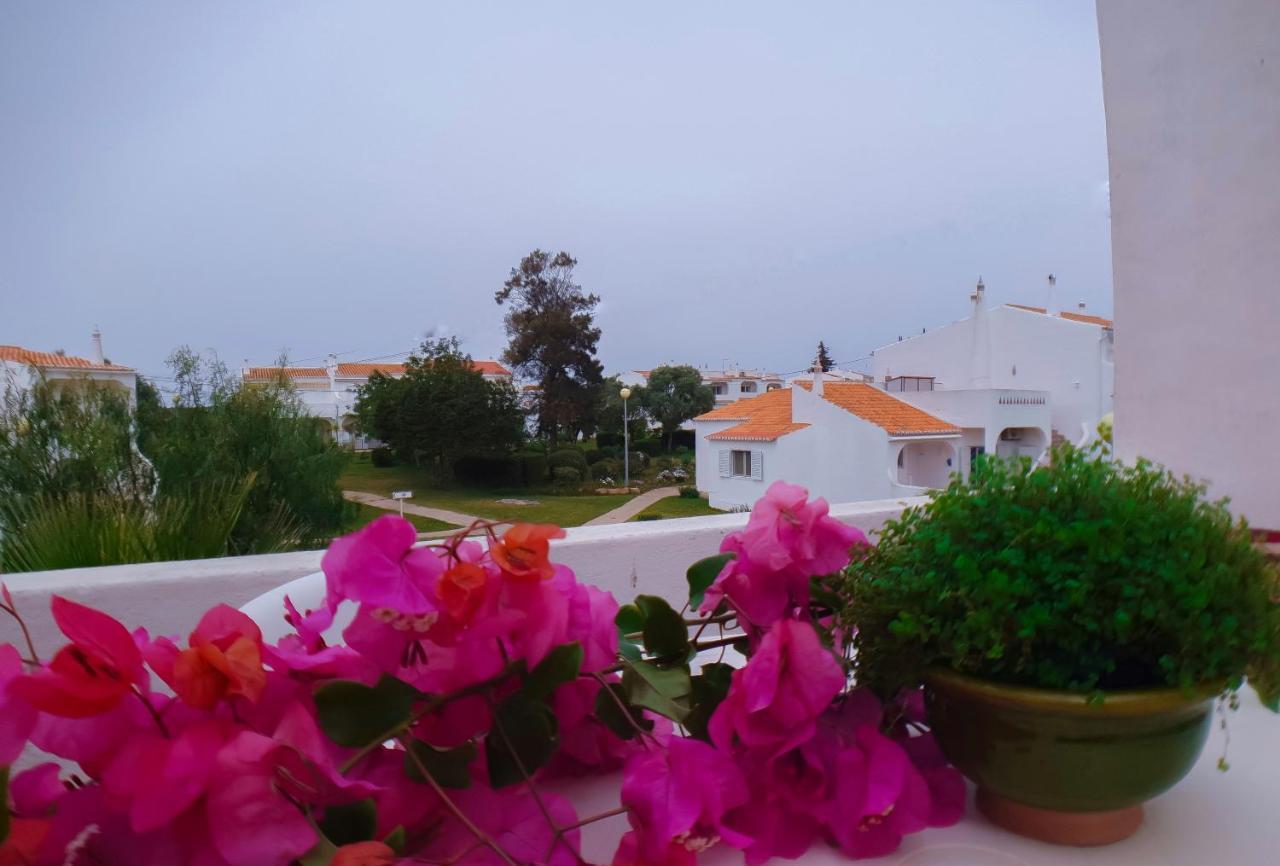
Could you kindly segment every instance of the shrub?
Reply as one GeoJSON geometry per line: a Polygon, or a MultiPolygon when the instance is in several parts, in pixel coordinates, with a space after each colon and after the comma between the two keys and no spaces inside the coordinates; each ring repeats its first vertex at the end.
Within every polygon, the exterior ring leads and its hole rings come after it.
{"type": "Polygon", "coordinates": [[[647,454],[637,451],[633,451],[629,453],[630,468],[634,473],[642,470],[649,464],[649,458],[647,454]]]}
{"type": "Polygon", "coordinates": [[[465,456],[456,460],[453,465],[453,472],[458,480],[482,486],[510,486],[522,484],[524,479],[522,463],[515,458],[509,457],[477,456],[465,456]]]}
{"type": "Polygon", "coordinates": [[[599,432],[596,437],[596,441],[598,448],[603,449],[607,447],[613,447],[618,448],[622,446],[624,442],[624,435],[620,432],[599,432]]]}
{"type": "Polygon", "coordinates": [[[579,478],[585,477],[588,465],[582,451],[575,447],[565,447],[554,452],[549,456],[548,461],[554,477],[555,469],[567,467],[577,470],[579,478]]]}
{"type": "Polygon", "coordinates": [[[695,430],[676,429],[671,436],[671,444],[674,450],[678,453],[683,450],[693,450],[696,446],[696,434],[695,430]]]}
{"type": "Polygon", "coordinates": [[[636,521],[654,521],[663,519],[662,515],[654,513],[642,513],[636,516],[636,521]]]}
{"type": "Polygon", "coordinates": [[[374,467],[385,468],[393,466],[398,462],[395,453],[390,447],[384,446],[380,446],[372,450],[370,457],[371,462],[374,467]]]}
{"type": "Polygon", "coordinates": [[[605,457],[617,459],[621,458],[622,452],[622,448],[617,446],[603,446],[598,449],[599,453],[605,457]]]}
{"type": "Polygon", "coordinates": [[[663,456],[655,459],[653,462],[654,467],[659,470],[669,470],[678,464],[672,457],[663,456]]]}
{"type": "Polygon", "coordinates": [[[1223,502],[1206,502],[1203,487],[1142,460],[1133,466],[1110,461],[1100,445],[1086,453],[1064,445],[1054,450],[1050,467],[1032,469],[1029,462],[986,458],[968,481],[955,480],[926,506],[909,510],[884,528],[879,545],[849,567],[840,589],[847,603],[841,619],[852,631],[858,680],[888,694],[918,682],[921,670],[934,665],[1004,683],[1077,691],[1164,686],[1189,687],[1223,680],[1234,690],[1244,675],[1273,707],[1280,688],[1280,606],[1273,597],[1277,576],[1251,541],[1246,524],[1234,521],[1223,502]]]}
{"type": "Polygon", "coordinates": [[[584,456],[588,465],[593,465],[597,462],[608,457],[609,456],[605,454],[599,449],[592,448],[585,451],[584,456]]]}
{"type": "Polygon", "coordinates": [[[701,495],[697,487],[692,485],[686,485],[679,488],[679,497],[687,499],[700,499],[701,495]]]}
{"type": "Polygon", "coordinates": [[[519,456],[524,486],[537,486],[545,483],[549,475],[549,461],[546,455],[539,453],[526,453],[519,456]]]}
{"type": "Polygon", "coordinates": [[[675,468],[663,470],[657,473],[655,480],[659,483],[666,484],[681,483],[688,480],[688,473],[682,468],[675,468]]]}
{"type": "Polygon", "coordinates": [[[583,476],[577,468],[570,466],[559,466],[552,470],[552,476],[554,485],[560,489],[568,489],[575,488],[581,484],[583,476]]]}
{"type": "Polygon", "coordinates": [[[591,478],[598,480],[603,480],[606,478],[617,478],[622,476],[622,465],[620,461],[609,459],[604,459],[596,463],[591,466],[591,478]]]}

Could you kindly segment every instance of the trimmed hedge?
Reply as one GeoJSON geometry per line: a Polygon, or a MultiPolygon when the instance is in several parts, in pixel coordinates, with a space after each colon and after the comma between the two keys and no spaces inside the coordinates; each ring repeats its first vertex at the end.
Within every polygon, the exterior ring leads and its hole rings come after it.
{"type": "Polygon", "coordinates": [[[613,459],[605,459],[595,463],[591,467],[591,476],[596,480],[601,480],[606,477],[615,479],[620,482],[623,474],[623,468],[620,461],[613,459]]]}
{"type": "Polygon", "coordinates": [[[566,467],[576,469],[580,478],[585,476],[588,468],[588,463],[582,451],[577,446],[558,449],[549,456],[548,461],[554,479],[556,469],[566,467]]]}
{"type": "Polygon", "coordinates": [[[624,443],[624,437],[622,433],[599,432],[596,437],[597,446],[601,449],[608,447],[615,447],[620,448],[624,443]]]}
{"type": "Polygon", "coordinates": [[[548,459],[546,455],[539,453],[527,453],[519,456],[523,485],[528,486],[538,486],[544,484],[548,479],[550,471],[548,459]]]}
{"type": "Polygon", "coordinates": [[[662,443],[660,439],[652,438],[646,439],[637,439],[631,443],[633,450],[643,453],[650,457],[655,457],[662,453],[662,443]]]}
{"type": "Polygon", "coordinates": [[[690,485],[686,485],[679,488],[679,497],[686,499],[700,499],[701,495],[696,486],[690,485]]]}
{"type": "Polygon", "coordinates": [[[574,488],[581,484],[583,476],[576,467],[568,466],[559,466],[553,470],[552,474],[554,483],[557,488],[566,489],[574,488]]]}

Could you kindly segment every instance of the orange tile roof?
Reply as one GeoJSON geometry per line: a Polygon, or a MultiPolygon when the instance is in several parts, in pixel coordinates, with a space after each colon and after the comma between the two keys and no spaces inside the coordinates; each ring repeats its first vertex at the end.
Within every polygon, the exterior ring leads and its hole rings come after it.
{"type": "MultiPolygon", "coordinates": [[[[1114,328],[1114,323],[1111,319],[1067,311],[1060,311],[1059,317],[1068,320],[1097,325],[1107,328],[1114,328]]],[[[1008,307],[1041,314],[1047,314],[1047,309],[1043,307],[1037,307],[1019,304],[1007,304],[1008,307]]]]}
{"type": "Polygon", "coordinates": [[[512,372],[499,362],[494,360],[474,360],[473,367],[485,375],[512,376],[512,372]]]}
{"type": "Polygon", "coordinates": [[[385,376],[396,377],[404,374],[406,368],[404,363],[338,363],[337,368],[337,376],[344,378],[368,378],[376,372],[385,376]]]}
{"type": "Polygon", "coordinates": [[[124,372],[133,372],[133,368],[109,363],[99,364],[84,358],[49,352],[36,351],[9,345],[0,345],[0,360],[22,363],[42,368],[62,368],[124,372]]]}
{"type": "Polygon", "coordinates": [[[823,382],[823,398],[857,416],[886,430],[890,435],[899,436],[939,434],[958,434],[960,429],[872,385],[862,383],[840,382],[823,382]]]}
{"type": "MultiPolygon", "coordinates": [[[[282,374],[291,379],[327,379],[328,374],[325,367],[287,367],[270,366],[246,368],[242,377],[247,381],[268,381],[282,374]]],[[[338,363],[336,373],[338,378],[367,378],[376,373],[393,377],[404,375],[406,365],[402,363],[338,363]]],[[[510,371],[496,361],[490,360],[473,361],[473,368],[485,375],[500,375],[511,376],[510,371]]]]}
{"type": "Polygon", "coordinates": [[[266,367],[251,367],[244,371],[243,378],[247,381],[268,381],[273,380],[282,375],[290,379],[327,379],[327,373],[325,367],[290,367],[268,366],[266,367]]]}
{"type": "Polygon", "coordinates": [[[810,426],[806,423],[793,423],[791,393],[790,389],[779,389],[729,404],[698,416],[694,421],[742,421],[743,423],[709,435],[708,440],[773,441],[788,434],[810,426]]]}

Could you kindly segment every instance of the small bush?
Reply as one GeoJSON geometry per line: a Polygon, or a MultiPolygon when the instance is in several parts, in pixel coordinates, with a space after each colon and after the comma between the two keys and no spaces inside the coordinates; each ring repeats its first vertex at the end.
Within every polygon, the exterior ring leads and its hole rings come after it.
{"type": "Polygon", "coordinates": [[[682,483],[687,481],[689,477],[688,473],[682,468],[676,467],[658,472],[655,479],[658,483],[665,484],[682,483]]]}
{"type": "Polygon", "coordinates": [[[624,438],[622,433],[614,433],[602,432],[597,434],[596,441],[598,448],[602,449],[609,447],[620,448],[623,444],[624,438]]]}
{"type": "Polygon", "coordinates": [[[567,490],[576,488],[581,484],[583,476],[577,468],[570,466],[560,466],[552,470],[553,483],[557,489],[567,490]]]}
{"type": "Polygon", "coordinates": [[[584,456],[588,464],[589,465],[593,465],[603,459],[607,459],[608,455],[604,453],[599,449],[589,449],[584,452],[584,456]]]}
{"type": "Polygon", "coordinates": [[[607,458],[620,459],[622,454],[622,448],[618,446],[614,446],[603,446],[598,449],[600,454],[607,458]]]}
{"type": "Polygon", "coordinates": [[[636,521],[654,521],[664,519],[661,515],[653,513],[642,513],[636,517],[636,521]]]}
{"type": "Polygon", "coordinates": [[[579,478],[585,477],[588,468],[588,464],[582,451],[574,446],[557,450],[549,456],[548,461],[554,479],[556,469],[567,467],[576,470],[579,478]]]}
{"type": "Polygon", "coordinates": [[[390,447],[384,446],[380,446],[372,450],[370,457],[371,462],[374,467],[383,468],[387,468],[396,465],[398,461],[394,451],[390,447]]]}
{"type": "Polygon", "coordinates": [[[649,456],[643,452],[633,451],[629,453],[630,468],[634,472],[642,470],[649,465],[649,456]]]}
{"type": "Polygon", "coordinates": [[[521,462],[511,457],[465,456],[455,461],[452,467],[457,480],[482,486],[507,486],[520,485],[523,481],[523,468],[521,462]]]}
{"type": "Polygon", "coordinates": [[[595,463],[591,467],[591,477],[597,480],[603,480],[606,478],[614,478],[621,477],[623,468],[621,462],[613,459],[605,459],[595,463]]]}
{"type": "Polygon", "coordinates": [[[539,453],[524,453],[519,458],[521,467],[524,486],[538,486],[543,484],[547,481],[549,474],[549,461],[546,455],[539,453]]]}
{"type": "Polygon", "coordinates": [[[680,498],[691,499],[700,499],[701,495],[696,486],[690,485],[686,485],[679,488],[679,494],[680,498]]]}
{"type": "Polygon", "coordinates": [[[676,461],[672,457],[662,456],[655,459],[653,462],[654,467],[660,471],[671,469],[677,465],[676,461]]]}

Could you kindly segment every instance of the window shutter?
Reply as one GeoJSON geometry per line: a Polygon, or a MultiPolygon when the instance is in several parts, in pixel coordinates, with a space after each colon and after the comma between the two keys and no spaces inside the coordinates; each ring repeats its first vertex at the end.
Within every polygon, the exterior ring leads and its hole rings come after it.
{"type": "Polygon", "coordinates": [[[763,481],[763,452],[759,451],[751,451],[751,476],[754,480],[763,481]]]}
{"type": "Polygon", "coordinates": [[[730,450],[719,450],[719,477],[726,478],[731,476],[730,450]]]}

